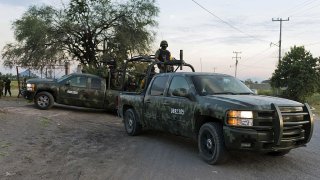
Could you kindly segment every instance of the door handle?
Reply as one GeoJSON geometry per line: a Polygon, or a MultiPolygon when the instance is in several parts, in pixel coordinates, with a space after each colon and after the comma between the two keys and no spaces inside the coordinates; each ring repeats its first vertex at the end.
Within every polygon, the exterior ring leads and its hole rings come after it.
{"type": "Polygon", "coordinates": [[[145,103],[151,103],[151,101],[149,100],[145,100],[145,103]]]}

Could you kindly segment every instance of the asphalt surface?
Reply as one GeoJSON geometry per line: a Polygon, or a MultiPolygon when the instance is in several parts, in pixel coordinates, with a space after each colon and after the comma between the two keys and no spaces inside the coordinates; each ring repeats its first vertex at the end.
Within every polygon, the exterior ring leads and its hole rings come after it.
{"type": "Polygon", "coordinates": [[[69,108],[62,106],[56,106],[47,111],[38,110],[32,105],[20,100],[0,100],[0,179],[135,179],[246,179],[320,179],[320,136],[319,132],[320,124],[318,118],[315,122],[314,133],[310,143],[305,147],[295,149],[283,157],[274,157],[266,155],[244,152],[232,152],[228,161],[224,164],[215,166],[209,165],[202,161],[198,154],[197,144],[189,139],[159,132],[147,131],[139,136],[131,137],[126,134],[121,120],[114,115],[100,111],[78,108],[69,108]]]}

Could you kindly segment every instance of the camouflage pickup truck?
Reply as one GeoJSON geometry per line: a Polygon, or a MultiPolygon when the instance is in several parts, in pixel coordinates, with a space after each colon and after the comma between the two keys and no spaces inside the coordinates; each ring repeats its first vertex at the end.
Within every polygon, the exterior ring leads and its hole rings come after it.
{"type": "Polygon", "coordinates": [[[310,140],[312,136],[314,123],[312,114],[309,105],[281,98],[266,96],[256,95],[239,80],[229,75],[209,73],[183,72],[178,72],[174,73],[159,73],[154,76],[145,90],[138,94],[125,92],[120,93],[119,100],[119,115],[124,119],[124,126],[127,133],[132,136],[137,135],[144,129],[153,129],[193,138],[198,142],[198,147],[200,155],[208,164],[217,164],[225,161],[229,150],[244,150],[260,152],[276,156],[280,156],[284,155],[294,148],[305,146],[310,140]]]}
{"type": "Polygon", "coordinates": [[[40,109],[45,110],[51,108],[54,104],[54,102],[61,104],[82,107],[101,109],[112,110],[116,109],[116,103],[119,90],[112,89],[106,79],[91,74],[87,74],[73,73],[74,74],[67,75],[57,80],[49,79],[29,79],[26,83],[26,90],[22,91],[22,95],[29,100],[33,100],[36,106],[40,109]]]}

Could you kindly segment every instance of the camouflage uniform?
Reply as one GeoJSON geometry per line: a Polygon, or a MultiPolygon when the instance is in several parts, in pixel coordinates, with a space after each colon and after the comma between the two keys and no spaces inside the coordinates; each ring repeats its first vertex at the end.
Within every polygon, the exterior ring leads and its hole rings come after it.
{"type": "Polygon", "coordinates": [[[4,82],[0,76],[0,98],[1,98],[3,94],[4,82]]]}
{"type": "MultiPolygon", "coordinates": [[[[159,61],[163,62],[167,62],[171,60],[171,55],[170,51],[167,50],[168,45],[167,41],[163,40],[165,41],[161,41],[160,46],[161,48],[156,51],[155,58],[159,61]]],[[[167,67],[166,67],[163,65],[158,65],[159,70],[160,68],[160,73],[171,71],[171,66],[167,67]]]]}
{"type": "Polygon", "coordinates": [[[4,95],[6,96],[8,92],[11,97],[11,80],[7,77],[4,82],[4,89],[5,91],[4,95]]]}

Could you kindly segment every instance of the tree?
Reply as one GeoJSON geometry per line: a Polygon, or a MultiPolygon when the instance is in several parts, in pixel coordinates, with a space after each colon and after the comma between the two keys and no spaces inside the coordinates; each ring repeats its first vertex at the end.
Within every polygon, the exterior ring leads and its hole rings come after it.
{"type": "Polygon", "coordinates": [[[23,16],[22,18],[14,22],[13,25],[15,38],[17,42],[8,44],[4,47],[2,55],[3,59],[5,59],[4,66],[12,68],[15,64],[24,67],[32,67],[35,69],[39,69],[39,68],[48,64],[55,64],[59,60],[63,59],[63,51],[61,51],[61,46],[57,43],[55,43],[54,30],[54,21],[53,16],[55,12],[54,8],[48,7],[31,7],[23,16]]]}
{"type": "Polygon", "coordinates": [[[306,51],[303,46],[298,47],[294,45],[290,51],[286,53],[282,60],[281,60],[271,78],[271,83],[272,87],[285,89],[283,93],[284,96],[290,99],[296,100],[302,102],[304,102],[306,98],[310,96],[318,90],[319,86],[319,79],[320,75],[319,70],[319,58],[314,58],[310,52],[306,51]]]}
{"type": "Polygon", "coordinates": [[[251,79],[247,79],[243,82],[247,85],[254,84],[254,83],[251,79]]]}
{"type": "Polygon", "coordinates": [[[270,83],[270,82],[269,78],[268,80],[264,80],[260,83],[270,83]]]}
{"type": "Polygon", "coordinates": [[[148,52],[155,33],[149,29],[157,25],[155,18],[158,14],[159,10],[155,5],[154,0],[129,0],[119,4],[118,1],[102,0],[70,0],[70,3],[62,9],[58,9],[48,6],[37,7],[33,6],[24,14],[22,18],[13,23],[15,34],[16,43],[7,44],[4,48],[2,55],[5,60],[3,64],[8,67],[16,65],[24,67],[28,67],[32,66],[33,69],[39,69],[45,65],[59,63],[61,60],[72,59],[79,61],[86,69],[97,69],[102,67],[104,61],[113,59],[118,61],[127,59],[129,55],[148,52]]]}

